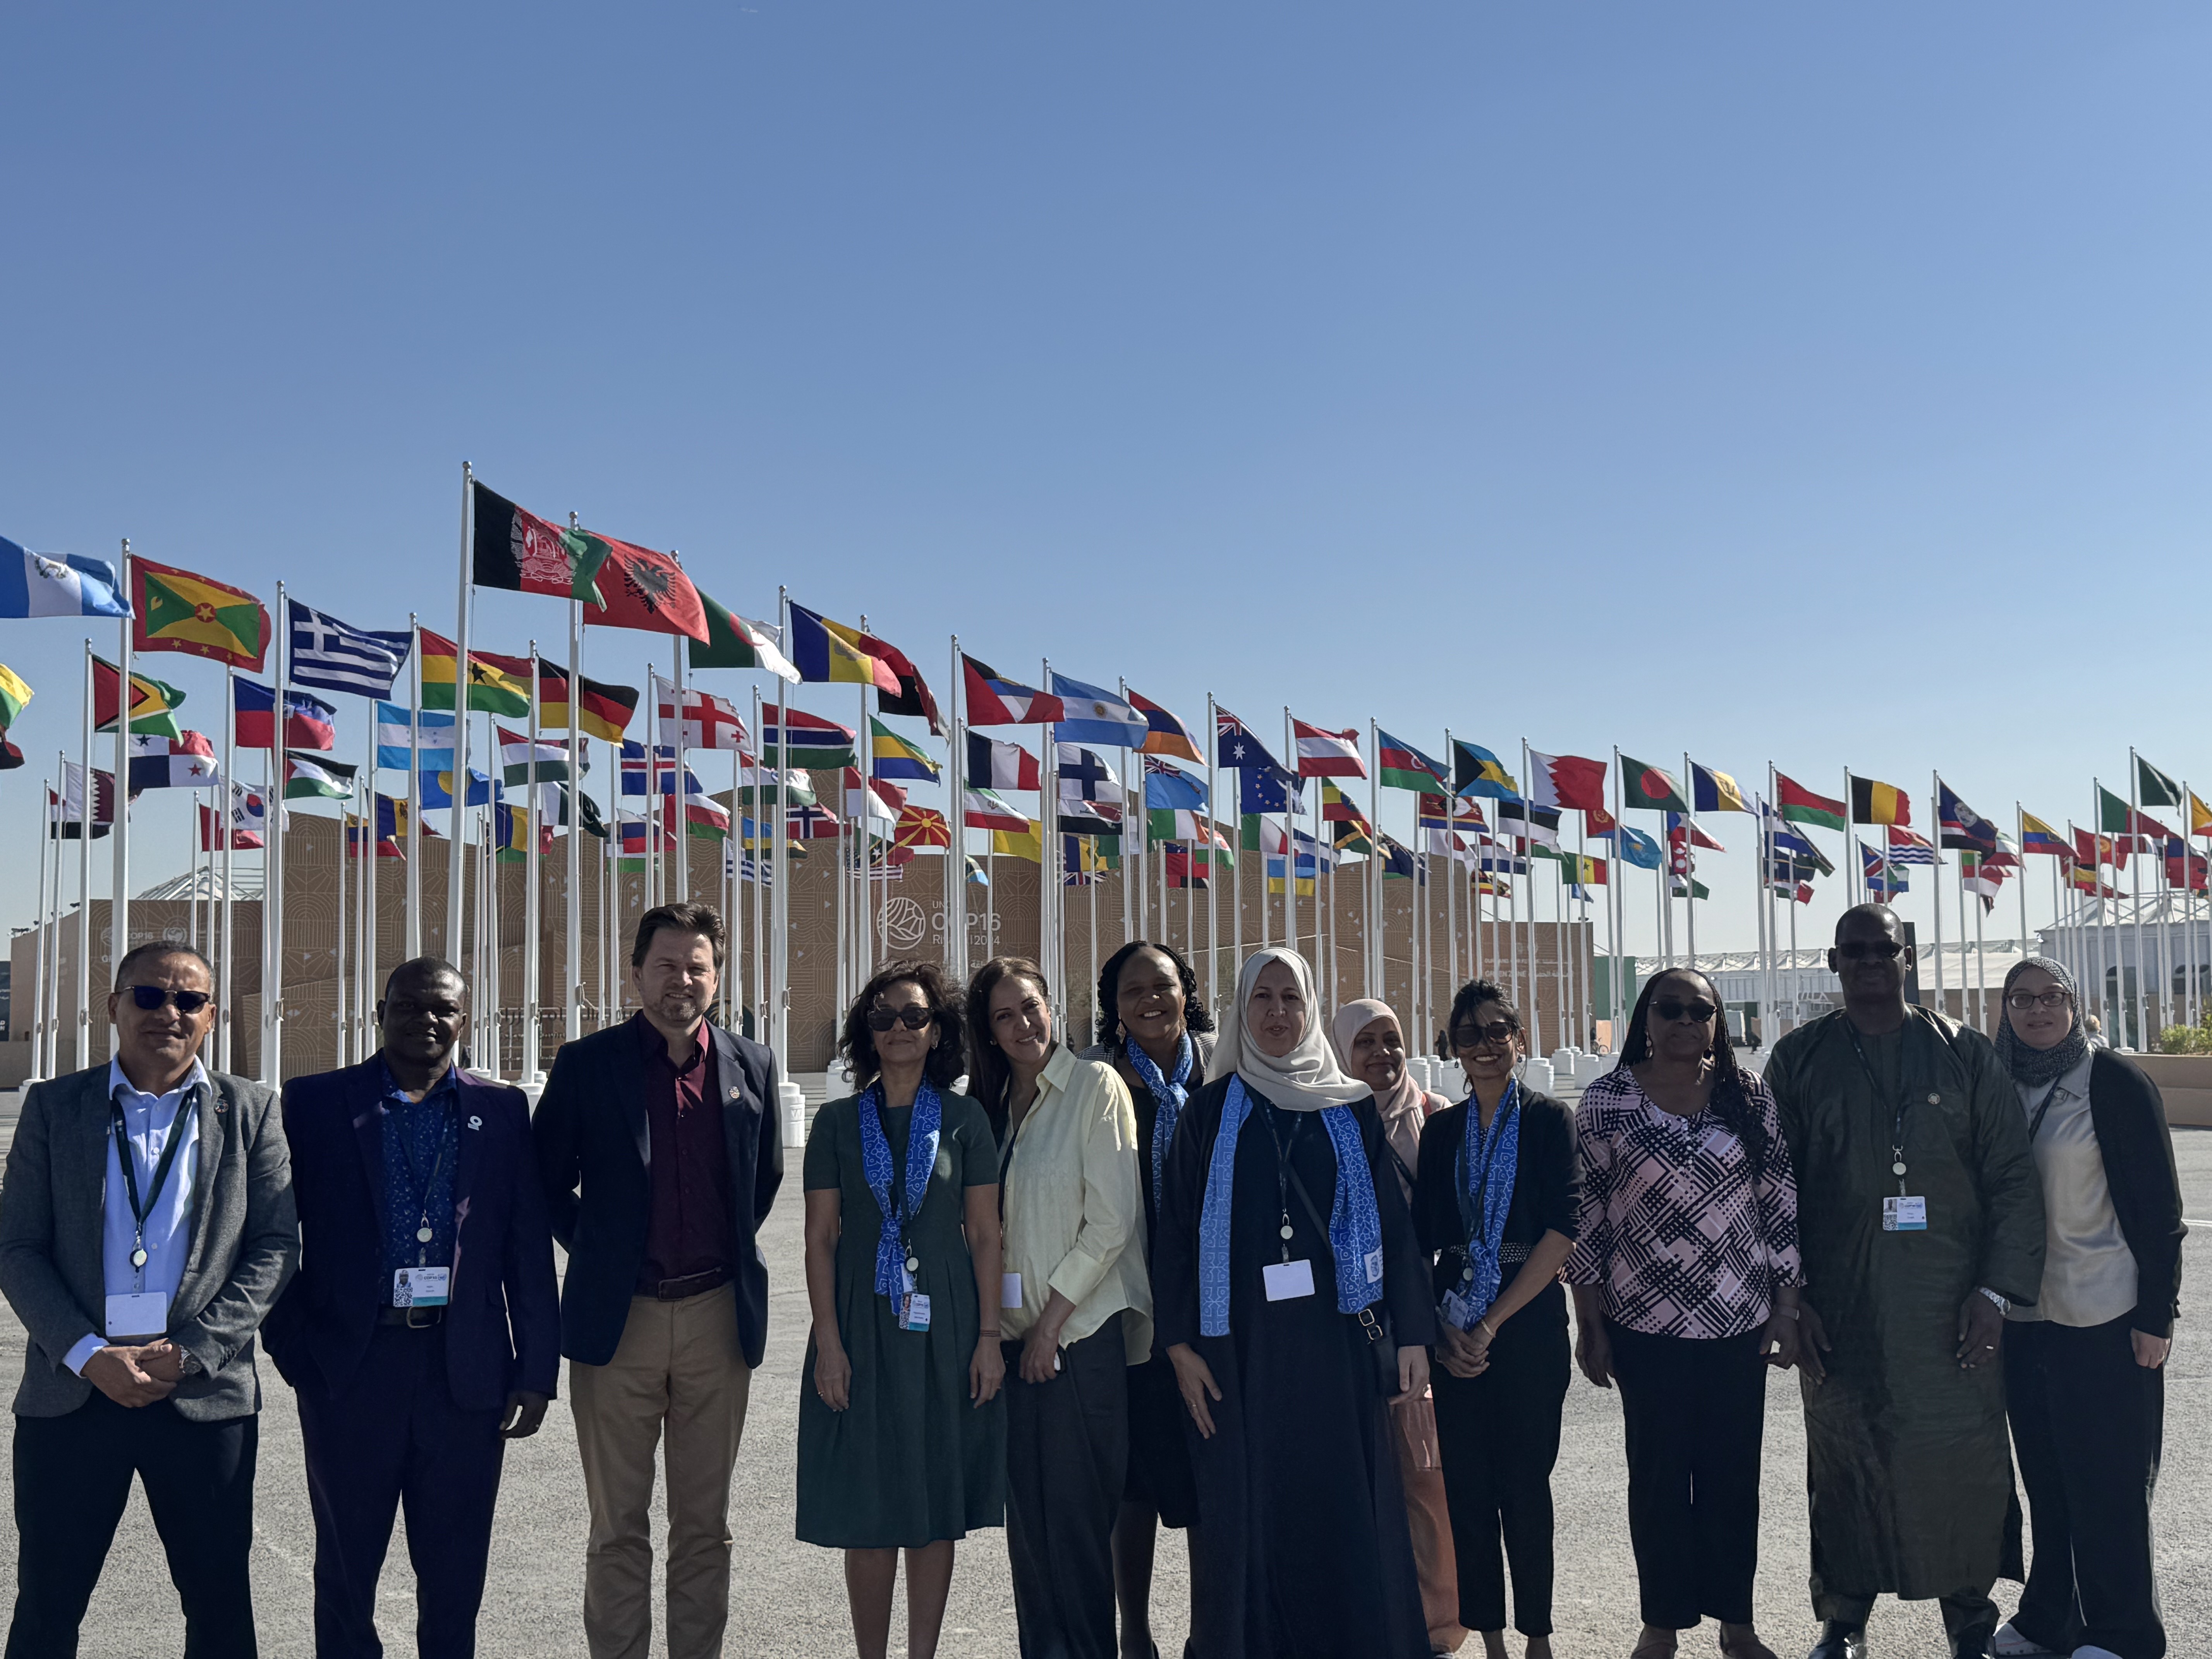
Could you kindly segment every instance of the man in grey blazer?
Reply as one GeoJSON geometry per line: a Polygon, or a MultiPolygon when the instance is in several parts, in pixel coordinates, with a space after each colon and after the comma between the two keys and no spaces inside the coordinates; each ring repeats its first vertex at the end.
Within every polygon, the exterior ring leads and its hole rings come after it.
{"type": "Polygon", "coordinates": [[[298,1263],[299,1245],[287,1150],[274,1090],[203,1066],[198,1051],[214,1020],[209,965],[196,951],[162,942],[125,954],[107,1007],[119,1036],[117,1059],[30,1089],[0,1188],[0,1289],[29,1334],[23,1378],[15,1401],[14,1499],[19,1536],[16,1597],[6,1659],[68,1659],[136,1475],[141,1480],[183,1603],[188,1652],[198,1659],[252,1659],[256,1643],[247,1570],[260,1395],[253,1357],[256,1332],[298,1263]]]}

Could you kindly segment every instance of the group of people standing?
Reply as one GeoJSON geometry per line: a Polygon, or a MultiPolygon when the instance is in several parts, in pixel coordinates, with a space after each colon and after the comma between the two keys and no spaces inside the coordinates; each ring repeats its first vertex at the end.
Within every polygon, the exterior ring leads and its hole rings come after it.
{"type": "MultiPolygon", "coordinates": [[[[1400,1022],[1373,1000],[1325,1013],[1302,957],[1267,948],[1244,961],[1218,1030],[1189,963],[1164,945],[1131,943],[1103,965],[1090,1046],[1064,1041],[1036,963],[995,957],[963,988],[923,962],[884,968],[848,1011],[840,1042],[859,1092],[820,1109],[804,1152],[806,1348],[798,1436],[797,1536],[842,1552],[857,1652],[885,1656],[902,1553],[909,1656],[936,1652],[959,1539],[1004,1523],[1024,1659],[1152,1659],[1152,1556],[1161,1526],[1186,1531],[1195,1659],[1419,1659],[1464,1647],[1550,1659],[1554,1572],[1552,1481],[1571,1369],[1620,1395],[1642,1629],[1632,1659],[1662,1659],[1708,1617],[1727,1659],[1772,1659],[1753,1616],[1767,1371],[1796,1368],[1806,1411],[1817,1659],[1864,1659],[1874,1598],[1937,1599],[1953,1655],[2163,1656],[2149,1523],[2185,1224],[2161,1103],[2140,1068],[2090,1042],[2066,970],[2032,957],[2008,975],[1997,1043],[1904,1000],[1910,946],[1885,907],[1847,912],[1831,954],[1844,1006],[1781,1039],[1761,1077],[1738,1063],[1711,981],[1672,968],[1642,988],[1616,1066],[1571,1109],[1522,1083],[1522,1023],[1500,988],[1477,979],[1454,997],[1447,1032],[1469,1092],[1451,1103],[1412,1080],[1400,1022]],[[2023,1570],[2014,1448],[2034,1526],[2034,1571],[2007,1623],[1989,1592],[2023,1570]]],[[[375,1591],[397,1511],[405,1505],[422,1655],[472,1653],[504,1445],[542,1422],[564,1356],[590,1513],[582,1614],[592,1659],[643,1659],[653,1627],[648,1517],[659,1454],[668,1486],[666,1650],[676,1659],[720,1654],[730,1603],[729,1483],[767,1324],[767,1267],[756,1239],[783,1175],[769,1054],[708,1022],[725,939],[713,910],[681,904],[645,916],[631,953],[639,1017],[562,1048],[538,1106],[456,1064],[468,988],[448,963],[423,958],[391,976],[371,1060],[273,1091],[200,1066],[212,1010],[206,963],[184,946],[140,946],[118,967],[115,1060],[30,1091],[0,1193],[0,1285],[30,1335],[14,1445],[20,1559],[9,1657],[70,1654],[134,1476],[144,1483],[198,1655],[250,1655],[257,1334],[298,1396],[314,1519],[317,1652],[376,1654],[375,1591]]]]}

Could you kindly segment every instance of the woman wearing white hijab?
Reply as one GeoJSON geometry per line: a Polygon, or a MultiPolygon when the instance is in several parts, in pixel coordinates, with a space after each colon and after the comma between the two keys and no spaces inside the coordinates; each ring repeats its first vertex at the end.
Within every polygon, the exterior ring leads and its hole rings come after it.
{"type": "Polygon", "coordinates": [[[1246,961],[1202,1090],[1184,1108],[1170,1153],[1153,1262],[1158,1328],[1192,1421],[1200,1514],[1210,1567],[1195,1596],[1192,1649],[1211,1659],[1335,1659],[1346,1654],[1426,1659],[1428,1644],[1386,1402],[1424,1391],[1435,1325],[1426,1274],[1370,1087],[1343,1073],[1323,1031],[1310,967],[1296,952],[1268,949],[1246,961]]]}

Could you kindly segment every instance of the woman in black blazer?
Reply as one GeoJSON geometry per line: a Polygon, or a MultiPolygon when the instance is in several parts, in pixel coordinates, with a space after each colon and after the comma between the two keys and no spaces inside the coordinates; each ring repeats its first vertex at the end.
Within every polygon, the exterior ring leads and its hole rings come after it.
{"type": "Polygon", "coordinates": [[[2004,1341],[2008,1409],[2034,1528],[2033,1563],[2019,1609],[1995,1639],[1999,1656],[2042,1652],[2159,1659],[2168,1650],[2154,1581],[2150,1509],[2162,1438],[2163,1371],[2178,1307],[2185,1225],[2171,1141],[2157,1086],[2124,1055],[2089,1045],[2070,974],[2056,960],[2029,957],[2007,975],[1997,1048],[2020,1092],[2048,1218],[2045,1269],[2038,1302],[2010,1310],[2004,1341]]]}

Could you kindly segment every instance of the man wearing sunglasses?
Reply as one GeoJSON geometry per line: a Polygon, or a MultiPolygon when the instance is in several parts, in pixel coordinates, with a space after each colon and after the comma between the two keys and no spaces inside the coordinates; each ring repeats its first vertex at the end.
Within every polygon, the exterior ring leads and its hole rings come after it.
{"type": "Polygon", "coordinates": [[[632,951],[631,991],[640,1011],[631,1020],[562,1046],[533,1121],[535,1139],[554,1234],[568,1255],[562,1300],[562,1336],[591,1519],[585,1571],[584,1622],[591,1659],[645,1659],[652,1632],[650,1510],[658,1445],[666,1446],[666,1650],[671,1659],[712,1659],[724,1651],[731,1559],[727,1498],[752,1376],[765,1351],[767,1265],[756,1241],[782,1176],[783,1157],[770,1051],[709,1023],[726,933],[719,913],[702,904],[657,907],[640,920],[632,951]]]}
{"type": "Polygon", "coordinates": [[[1808,1445],[1814,1607],[1824,1627],[1810,1659],[1865,1659],[1867,1620],[1877,1593],[1939,1601],[1952,1655],[1988,1655],[1999,1620],[1989,1592],[1996,1578],[2023,1577],[2020,1513],[2013,1485],[2000,1348],[2007,1306],[2034,1302],[2041,1286],[2045,1227],[2040,1188],[2017,1095],[1989,1038],[1904,998],[1911,955],[1899,920],[1886,905],[1864,904],[1844,913],[1828,958],[1843,989],[1843,1008],[1781,1037],[1765,1071],[1797,1174],[1802,1267],[1801,1375],[1808,1445]]]}
{"type": "Polygon", "coordinates": [[[14,1486],[20,1549],[8,1659],[76,1652],[79,1627],[136,1478],[142,1482],[181,1598],[190,1651],[231,1659],[257,1652],[248,1566],[259,1401],[254,1336],[298,1264],[299,1245],[287,1150],[272,1089],[203,1066],[198,1050],[215,1020],[209,964],[188,946],[159,942],[130,950],[118,965],[107,1012],[118,1041],[110,1060],[29,1089],[0,1189],[0,1287],[28,1334],[22,1380],[15,1400],[14,1486]]]}
{"type": "Polygon", "coordinates": [[[417,1647],[423,1656],[468,1654],[474,1644],[506,1442],[536,1431],[558,1379],[558,1311],[550,1235],[523,1091],[470,1073],[453,1062],[470,1010],[465,982],[448,962],[422,957],[394,969],[376,1009],[382,1046],[364,1063],[288,1082],[283,1105],[303,1238],[303,1265],[267,1323],[269,1354],[296,1393],[315,1533],[314,1620],[319,1654],[374,1654],[379,1580],[402,1503],[416,1583],[417,1647]]]}

